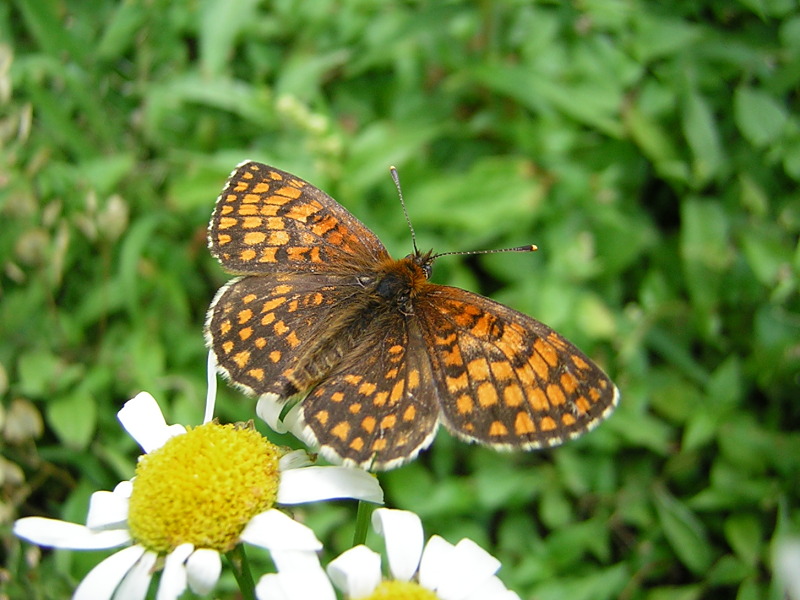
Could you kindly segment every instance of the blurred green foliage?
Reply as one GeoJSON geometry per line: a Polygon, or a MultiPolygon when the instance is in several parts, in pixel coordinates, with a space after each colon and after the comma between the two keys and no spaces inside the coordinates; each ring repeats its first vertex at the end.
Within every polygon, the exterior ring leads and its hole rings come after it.
{"type": "MultiPolygon", "coordinates": [[[[473,538],[502,560],[501,578],[525,599],[610,599],[781,598],[771,574],[771,548],[781,537],[800,533],[800,301],[798,297],[800,13],[792,0],[641,2],[627,0],[527,1],[201,0],[197,2],[18,0],[0,5],[0,391],[3,401],[4,598],[62,598],[99,559],[97,553],[47,552],[39,563],[8,532],[14,517],[38,513],[83,522],[88,494],[132,475],[135,448],[114,419],[119,406],[142,389],[159,398],[172,422],[199,423],[205,391],[204,311],[225,276],[205,248],[205,226],[227,173],[244,158],[257,159],[302,176],[333,195],[375,231],[397,257],[410,251],[410,238],[387,168],[397,165],[420,247],[446,251],[538,244],[538,254],[440,259],[433,279],[483,292],[551,324],[603,364],[622,389],[622,405],[606,424],[577,442],[539,454],[501,454],[462,444],[442,433],[421,460],[380,477],[391,506],[420,512],[428,534],[473,538]],[[44,434],[34,440],[37,410],[44,416],[44,434]]],[[[334,555],[350,545],[355,507],[344,503],[300,510],[334,555]]],[[[218,410],[224,421],[253,418],[254,401],[222,389],[218,410]]],[[[232,581],[224,580],[218,594],[231,598],[232,581]]]]}

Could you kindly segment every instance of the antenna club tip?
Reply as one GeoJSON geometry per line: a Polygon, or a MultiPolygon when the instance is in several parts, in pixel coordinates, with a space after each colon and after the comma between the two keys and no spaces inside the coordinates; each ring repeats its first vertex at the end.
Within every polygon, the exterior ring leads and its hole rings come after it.
{"type": "Polygon", "coordinates": [[[539,249],[537,245],[533,244],[531,244],[530,247],[530,251],[537,251],[539,249]]]}

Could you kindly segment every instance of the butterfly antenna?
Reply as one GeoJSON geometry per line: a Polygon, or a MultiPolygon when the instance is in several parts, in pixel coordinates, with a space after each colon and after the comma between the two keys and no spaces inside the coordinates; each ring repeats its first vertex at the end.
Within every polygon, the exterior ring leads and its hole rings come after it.
{"type": "Polygon", "coordinates": [[[403,211],[411,234],[413,248],[415,254],[419,254],[416,243],[415,232],[409,216],[407,210],[404,200],[397,170],[395,166],[390,166],[390,173],[396,187],[403,211]]]}
{"type": "MultiPolygon", "coordinates": [[[[527,245],[509,248],[484,250],[470,251],[454,251],[435,254],[430,257],[432,259],[450,255],[467,255],[488,254],[506,252],[531,252],[539,249],[535,244],[527,245]]],[[[407,211],[403,196],[398,173],[396,167],[390,165],[390,173],[396,187],[404,214],[411,233],[413,247],[415,254],[419,254],[417,247],[414,229],[407,211]]]]}
{"type": "Polygon", "coordinates": [[[453,251],[435,254],[431,258],[437,258],[450,255],[469,255],[488,254],[508,252],[532,252],[538,250],[538,246],[534,244],[530,244],[528,245],[508,248],[470,251],[453,251]]]}

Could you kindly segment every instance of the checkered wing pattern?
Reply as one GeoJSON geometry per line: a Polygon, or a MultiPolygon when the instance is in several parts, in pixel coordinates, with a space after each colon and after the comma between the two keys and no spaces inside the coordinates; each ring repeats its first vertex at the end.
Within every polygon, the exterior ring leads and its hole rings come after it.
{"type": "Polygon", "coordinates": [[[377,237],[355,217],[326,194],[307,182],[291,174],[256,162],[246,161],[233,171],[217,201],[209,226],[208,237],[210,251],[230,273],[266,275],[278,272],[313,272],[323,270],[327,272],[350,272],[362,270],[365,266],[390,257],[377,237]]]}
{"type": "Polygon", "coordinates": [[[321,446],[324,454],[341,462],[372,470],[384,470],[393,468],[411,460],[432,442],[439,424],[439,405],[436,388],[432,386],[431,362],[415,322],[406,319],[398,313],[378,312],[364,337],[335,370],[310,392],[302,403],[301,415],[305,425],[305,436],[312,445],[321,446]]]}
{"type": "Polygon", "coordinates": [[[612,412],[618,401],[619,392],[603,371],[566,339],[542,323],[492,300],[457,288],[429,284],[417,299],[415,313],[420,319],[432,365],[433,383],[437,390],[445,426],[461,438],[502,449],[529,449],[554,446],[576,437],[595,427],[612,412]]]}
{"type": "Polygon", "coordinates": [[[324,337],[338,317],[338,309],[360,290],[353,282],[353,277],[328,274],[292,273],[272,276],[245,276],[231,280],[219,291],[208,312],[206,324],[206,342],[215,355],[218,368],[226,378],[250,395],[274,394],[277,400],[285,400],[302,390],[302,384],[294,370],[298,362],[309,349],[309,342],[324,337]]]}

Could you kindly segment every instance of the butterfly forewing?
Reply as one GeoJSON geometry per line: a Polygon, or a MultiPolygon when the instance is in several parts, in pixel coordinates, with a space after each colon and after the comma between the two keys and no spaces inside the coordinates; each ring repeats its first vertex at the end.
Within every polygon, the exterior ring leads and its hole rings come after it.
{"type": "Polygon", "coordinates": [[[256,162],[246,161],[233,171],[217,201],[208,232],[210,250],[226,270],[233,273],[265,275],[269,273],[293,271],[356,271],[389,256],[376,236],[355,217],[322,191],[296,176],[256,162]]]}
{"type": "Polygon", "coordinates": [[[544,324],[494,301],[461,289],[430,284],[419,297],[417,313],[420,319],[433,366],[434,385],[438,388],[444,424],[461,438],[504,449],[528,449],[553,446],[580,435],[596,425],[612,411],[618,400],[618,390],[603,371],[567,340],[544,324]]]}

